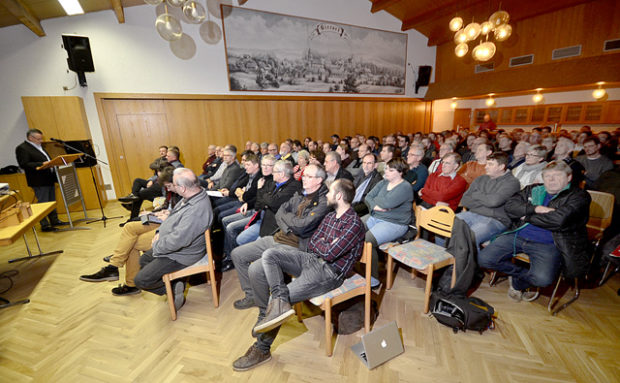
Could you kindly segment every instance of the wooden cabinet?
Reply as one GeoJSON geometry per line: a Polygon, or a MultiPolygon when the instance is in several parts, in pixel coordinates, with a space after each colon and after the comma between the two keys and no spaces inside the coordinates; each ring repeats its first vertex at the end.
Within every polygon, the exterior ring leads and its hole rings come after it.
{"type": "Polygon", "coordinates": [[[620,123],[620,101],[610,101],[608,102],[596,102],[522,106],[516,106],[500,108],[482,109],[476,109],[474,113],[475,117],[475,124],[482,123],[484,114],[489,113],[497,125],[543,125],[564,124],[613,124],[620,123]]]}
{"type": "Polygon", "coordinates": [[[23,96],[22,103],[29,128],[42,130],[46,142],[52,137],[68,141],[77,140],[84,140],[91,139],[90,131],[82,98],[74,96],[34,97],[27,97],[23,96]]]}

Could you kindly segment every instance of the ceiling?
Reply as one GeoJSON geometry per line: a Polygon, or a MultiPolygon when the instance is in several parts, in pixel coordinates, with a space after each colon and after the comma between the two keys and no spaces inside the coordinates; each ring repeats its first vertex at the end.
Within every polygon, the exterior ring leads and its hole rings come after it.
{"type": "MultiPolygon", "coordinates": [[[[13,25],[24,24],[39,36],[44,36],[45,32],[41,26],[40,21],[46,19],[67,16],[60,4],[57,0],[0,0],[0,28],[13,25]]],[[[78,0],[86,13],[107,10],[114,10],[119,23],[124,23],[124,14],[123,9],[127,7],[145,4],[143,0],[78,0]]]]}
{"type": "Polygon", "coordinates": [[[371,12],[375,13],[384,10],[402,21],[402,31],[413,29],[417,30],[428,38],[428,46],[434,46],[453,41],[454,32],[450,31],[448,27],[449,21],[457,15],[463,18],[465,24],[470,23],[472,19],[478,22],[488,19],[491,14],[499,9],[500,2],[502,10],[507,10],[510,15],[510,23],[514,25],[514,22],[588,2],[593,0],[452,0],[369,0],[372,4],[371,12]]]}

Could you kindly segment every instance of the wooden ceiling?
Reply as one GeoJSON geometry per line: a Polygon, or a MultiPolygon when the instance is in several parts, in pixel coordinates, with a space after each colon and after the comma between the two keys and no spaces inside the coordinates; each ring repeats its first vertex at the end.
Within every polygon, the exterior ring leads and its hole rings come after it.
{"type": "MultiPolygon", "coordinates": [[[[26,26],[39,36],[44,36],[45,32],[40,23],[41,20],[66,16],[65,11],[57,0],[0,0],[0,28],[13,25],[22,24],[26,26]]],[[[143,5],[145,4],[143,0],[79,0],[80,3],[85,13],[94,12],[105,10],[114,10],[116,16],[119,23],[124,23],[124,13],[123,9],[130,6],[143,5]]]]}
{"type": "Polygon", "coordinates": [[[508,11],[510,15],[510,23],[512,24],[518,21],[588,2],[592,0],[450,0],[370,0],[372,4],[371,12],[374,13],[382,10],[386,11],[402,21],[402,31],[415,29],[427,37],[429,46],[434,46],[453,41],[454,32],[450,31],[448,27],[449,21],[457,15],[463,18],[465,25],[473,20],[480,22],[488,19],[491,14],[499,9],[500,3],[502,9],[508,11]]]}

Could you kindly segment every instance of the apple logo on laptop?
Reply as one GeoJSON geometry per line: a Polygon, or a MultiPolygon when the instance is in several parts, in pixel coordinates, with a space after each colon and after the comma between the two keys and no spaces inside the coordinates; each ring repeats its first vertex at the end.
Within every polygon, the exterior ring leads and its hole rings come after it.
{"type": "Polygon", "coordinates": [[[387,347],[387,343],[385,339],[384,338],[380,344],[382,348],[386,348],[387,347]]]}

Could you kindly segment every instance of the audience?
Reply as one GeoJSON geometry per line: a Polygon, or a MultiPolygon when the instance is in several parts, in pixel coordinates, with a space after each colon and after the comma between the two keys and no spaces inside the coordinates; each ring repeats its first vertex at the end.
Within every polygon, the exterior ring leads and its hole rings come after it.
{"type": "Polygon", "coordinates": [[[469,185],[478,177],[485,174],[485,170],[487,159],[487,157],[493,153],[493,149],[492,146],[486,143],[480,143],[475,146],[474,153],[475,161],[471,161],[463,164],[463,166],[458,170],[458,174],[462,176],[466,180],[469,185]]]}
{"type": "Polygon", "coordinates": [[[545,160],[547,155],[547,151],[545,147],[541,145],[531,146],[525,156],[525,162],[513,169],[512,173],[519,181],[522,189],[526,186],[537,183],[542,183],[542,169],[546,166],[547,162],[545,160]]]}
{"type": "Polygon", "coordinates": [[[431,173],[427,179],[423,188],[419,191],[419,195],[422,200],[421,205],[426,208],[437,206],[449,206],[452,210],[456,210],[458,206],[463,194],[467,188],[467,183],[464,178],[457,174],[456,172],[461,163],[461,159],[459,153],[448,153],[442,158],[441,173],[431,173]]]}
{"type": "Polygon", "coordinates": [[[331,151],[326,154],[324,162],[325,172],[326,170],[327,177],[325,181],[327,188],[333,182],[338,179],[344,178],[353,181],[353,176],[345,169],[341,165],[341,159],[339,154],[335,151],[331,151]]]}
{"type": "Polygon", "coordinates": [[[424,155],[424,150],[419,144],[412,144],[409,151],[406,160],[408,167],[408,169],[403,178],[412,185],[412,190],[417,201],[417,192],[424,187],[428,174],[427,167],[421,163],[424,155]]]}
{"type": "Polygon", "coordinates": [[[583,149],[585,154],[579,156],[575,159],[585,168],[585,174],[586,188],[593,189],[596,182],[603,172],[614,169],[613,162],[608,158],[602,155],[600,152],[601,145],[596,137],[591,137],[583,140],[583,149]]]}
{"type": "Polygon", "coordinates": [[[361,216],[365,215],[369,213],[368,207],[365,202],[365,199],[368,193],[373,189],[376,184],[380,182],[383,178],[376,170],[377,164],[375,155],[371,153],[367,153],[362,160],[362,172],[359,173],[355,179],[354,183],[355,187],[355,195],[352,201],[352,205],[357,214],[361,216]]]}

